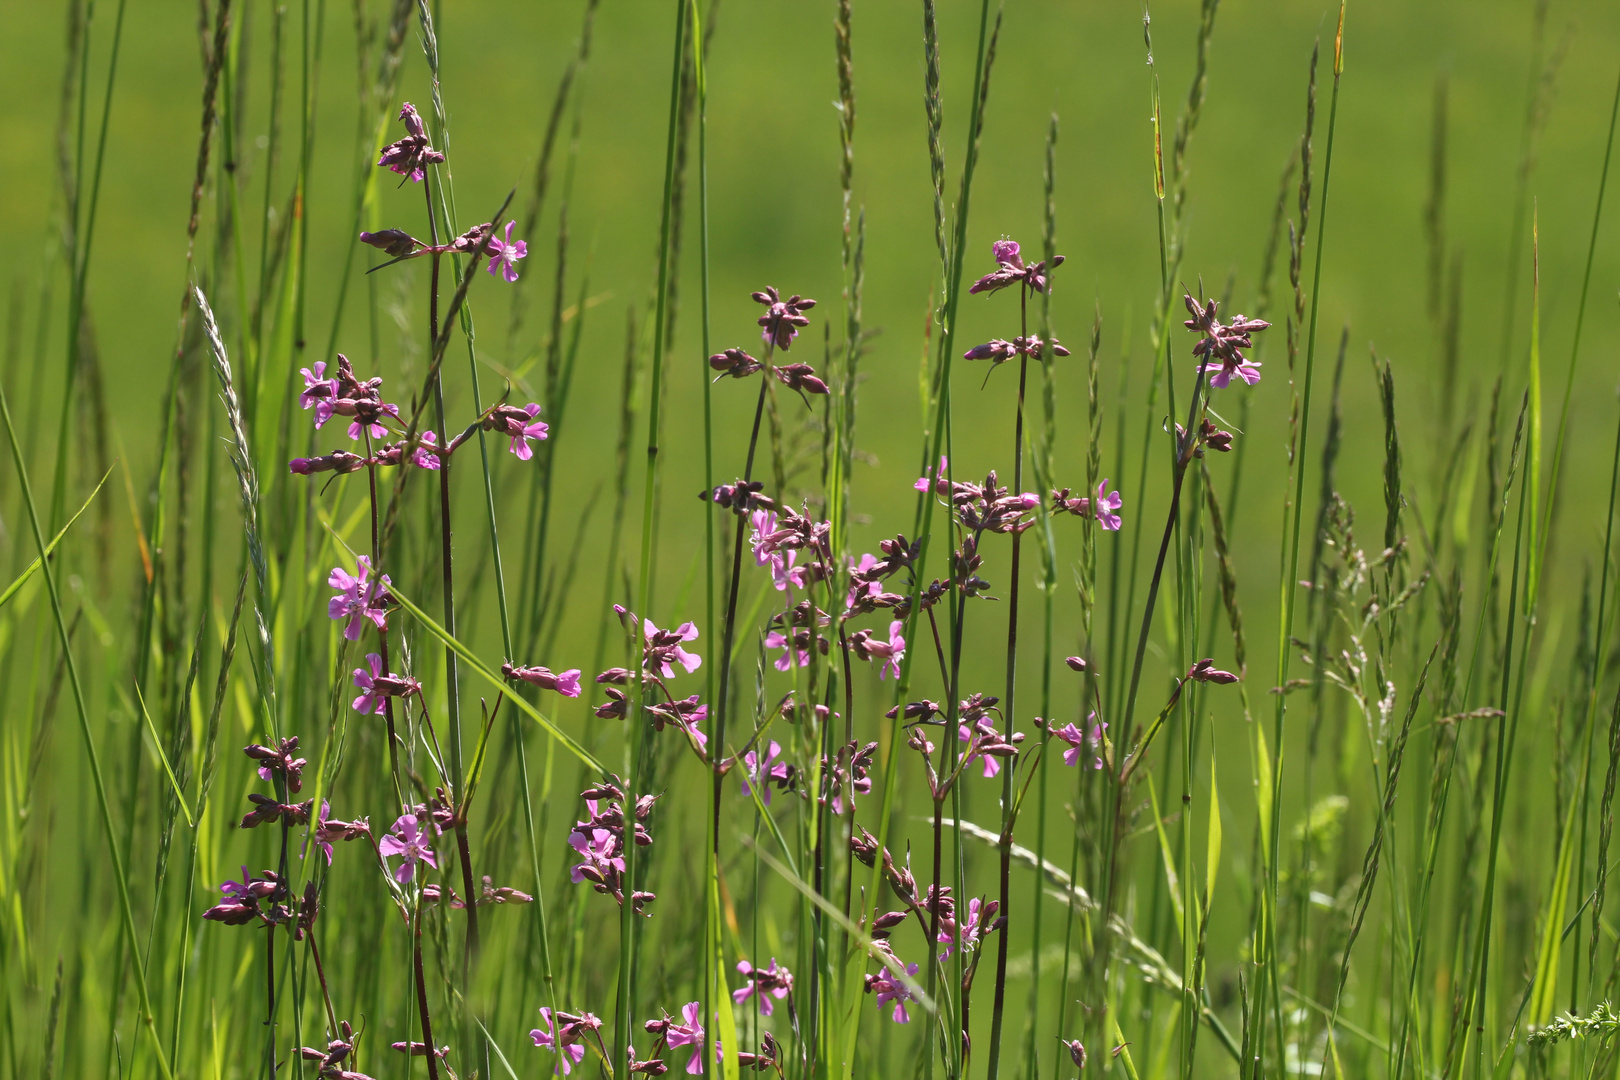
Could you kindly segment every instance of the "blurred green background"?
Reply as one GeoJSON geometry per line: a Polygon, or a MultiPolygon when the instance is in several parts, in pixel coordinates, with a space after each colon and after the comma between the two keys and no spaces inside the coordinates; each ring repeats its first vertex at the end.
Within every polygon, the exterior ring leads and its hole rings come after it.
{"type": "MultiPolygon", "coordinates": [[[[1348,12],[1345,83],[1324,268],[1321,342],[1329,353],[1341,324],[1352,329],[1345,407],[1355,421],[1374,399],[1363,358],[1370,346],[1393,359],[1403,414],[1410,421],[1437,408],[1436,329],[1427,311],[1426,206],[1435,81],[1446,80],[1451,104],[1444,233],[1464,275],[1459,416],[1475,407],[1506,353],[1517,371],[1528,351],[1529,245],[1522,244],[1513,340],[1503,349],[1505,272],[1532,50],[1533,4],[1527,0],[1355,3],[1348,12]]],[[[1126,351],[1141,390],[1158,270],[1142,13],[1135,5],[1023,2],[1007,7],[969,233],[974,252],[1003,234],[1038,244],[1043,139],[1049,113],[1057,111],[1059,248],[1068,256],[1053,302],[1059,338],[1083,344],[1094,305],[1101,311],[1107,380],[1126,351]]],[[[713,346],[756,341],[749,291],[768,283],[823,299],[820,315],[836,318],[839,213],[832,5],[726,1],[718,7],[709,84],[713,346]]],[[[137,476],[145,473],[182,288],[185,227],[201,82],[195,5],[136,4],[128,14],[88,289],[116,428],[137,476]]],[[[856,475],[855,503],[871,513],[915,474],[918,365],[935,272],[923,114],[920,8],[886,1],[855,5],[856,199],[868,214],[866,324],[883,330],[865,364],[859,443],[879,464],[856,475]]],[[[592,299],[573,437],[580,462],[610,443],[626,306],[643,306],[654,278],[668,76],[669,14],[646,3],[604,3],[588,72],[571,228],[576,269],[588,258],[592,299]]],[[[1191,148],[1185,281],[1250,307],[1279,177],[1302,128],[1306,66],[1314,39],[1333,33],[1331,4],[1229,2],[1221,8],[1212,49],[1207,107],[1191,148]]],[[[514,186],[523,206],[551,99],[580,27],[579,3],[444,3],[440,31],[459,212],[481,218],[514,186]]],[[[0,111],[0,250],[14,293],[8,318],[26,359],[42,331],[48,380],[59,366],[65,302],[60,265],[45,262],[59,227],[52,168],[66,17],[58,4],[14,4],[7,15],[0,111]],[[38,329],[38,287],[45,264],[58,278],[50,323],[38,329]]],[[[1543,49],[1562,54],[1528,189],[1539,207],[1548,397],[1561,391],[1620,36],[1620,7],[1594,2],[1551,4],[1543,49]]],[[[330,330],[334,278],[347,250],[355,122],[350,5],[309,4],[320,37],[314,162],[309,198],[309,359],[318,359],[330,330]]],[[[1568,502],[1577,509],[1596,497],[1584,464],[1601,447],[1613,390],[1620,249],[1601,241],[1574,408],[1568,502]]],[[[481,354],[504,369],[523,369],[540,347],[550,292],[553,197],[526,266],[527,331],[509,342],[505,289],[475,291],[481,354]]],[[[961,161],[977,4],[940,4],[949,191],[961,161]]],[[[1198,5],[1182,0],[1153,6],[1154,53],[1168,122],[1186,95],[1198,5]]],[[[1277,333],[1254,405],[1253,492],[1275,487],[1288,398],[1277,333]]],[[[695,206],[689,213],[670,404],[679,419],[698,401],[695,206]]],[[[267,49],[254,47],[244,131],[248,226],[256,231],[266,145],[267,49]]],[[[995,466],[1010,422],[996,387],[961,401],[978,419],[958,436],[965,468],[995,466]]],[[[1013,332],[1009,302],[965,302],[959,337],[966,344],[1013,332]]],[[[1277,498],[1256,497],[1242,561],[1270,574],[1277,498]]],[[[1069,438],[1060,438],[1060,460],[1077,466],[1083,431],[1081,366],[1069,360],[1061,382],[1069,438]]],[[[724,463],[746,440],[746,395],[719,387],[724,463]]],[[[692,489],[695,441],[677,418],[668,443],[672,489],[692,489]]],[[[420,231],[419,192],[383,189],[379,222],[420,231]]],[[[113,3],[96,3],[90,98],[99,107],[113,3]]],[[[364,302],[351,302],[337,347],[360,362],[370,350],[364,302]]],[[[382,371],[417,352],[418,331],[386,324],[380,340],[382,371]]],[[[396,288],[423,275],[410,263],[379,276],[384,309],[417,310],[396,288]]],[[[428,97],[420,51],[408,42],[400,92],[424,105],[428,97]]],[[[1426,490],[1427,432],[1410,432],[1405,446],[1420,499],[1426,490]]],[[[272,35],[271,4],[242,5],[256,47],[272,35]]],[[[287,6],[288,87],[296,88],[300,5],[287,6]]],[[[680,499],[666,521],[678,533],[694,529],[698,510],[680,499]]],[[[596,481],[592,470],[565,468],[561,480],[582,492],[596,481]]],[[[291,175],[291,128],[277,176],[278,204],[291,175]]],[[[1367,452],[1376,433],[1353,421],[1351,452],[1367,452]]],[[[1351,486],[1353,502],[1377,493],[1351,486]]]]}
{"type": "MultiPolygon", "coordinates": [[[[1536,5],[1528,0],[1362,0],[1349,6],[1342,99],[1327,224],[1318,349],[1329,359],[1342,326],[1351,332],[1344,384],[1346,497],[1381,518],[1381,424],[1367,352],[1393,360],[1414,528],[1433,503],[1441,333],[1429,305],[1428,205],[1437,83],[1450,102],[1442,215],[1447,264],[1461,269],[1461,357],[1453,415],[1482,422],[1490,382],[1506,369],[1504,400],[1518,401],[1530,345],[1530,211],[1511,265],[1516,184],[1523,162],[1539,226],[1544,372],[1550,432],[1561,399],[1620,44],[1620,4],[1552,2],[1539,49],[1557,61],[1546,93],[1533,95],[1536,5]],[[1528,160],[1522,147],[1528,96],[1546,104],[1528,160]]],[[[989,243],[1006,234],[1039,248],[1044,140],[1050,114],[1059,115],[1057,333],[1077,354],[1059,367],[1058,483],[1081,484],[1086,443],[1083,345],[1095,311],[1101,315],[1106,424],[1103,469],[1155,533],[1167,477],[1139,477],[1140,401],[1151,365],[1147,332],[1159,283],[1149,101],[1156,72],[1170,125],[1190,82],[1199,5],[1183,0],[1154,5],[1152,73],[1136,4],[1019,1],[1006,7],[969,227],[969,275],[990,269],[989,243]],[[1129,461],[1116,460],[1112,402],[1126,371],[1129,461]]],[[[769,283],[822,301],[798,349],[816,361],[825,322],[840,318],[838,143],[831,1],[722,0],[708,72],[712,348],[758,343],[750,292],[769,283]]],[[[161,397],[175,343],[201,82],[195,5],[132,3],[114,93],[88,292],[117,450],[141,492],[153,471],[161,397]]],[[[938,278],[926,148],[919,4],[855,0],[855,200],[867,215],[865,325],[882,330],[864,363],[856,443],[868,460],[853,480],[857,552],[910,525],[919,448],[919,369],[938,278]]],[[[642,321],[655,277],[673,19],[665,4],[604,0],[596,20],[571,205],[569,295],[588,270],[589,290],[574,403],[555,443],[561,506],[586,507],[610,482],[627,308],[642,321]]],[[[1251,310],[1280,174],[1299,140],[1312,42],[1325,37],[1318,119],[1318,185],[1335,8],[1323,3],[1227,1],[1216,25],[1203,118],[1190,147],[1184,282],[1251,310]]],[[[57,406],[66,317],[55,159],[65,17],[59,4],[10,3],[0,48],[0,252],[9,289],[7,385],[48,424],[57,406]]],[[[579,31],[582,3],[448,0],[437,8],[451,164],[462,223],[480,220],[514,187],[525,206],[550,103],[579,31]]],[[[357,137],[351,6],[317,0],[284,6],[288,88],[296,88],[307,11],[317,78],[310,186],[306,363],[325,358],[339,274],[352,247],[350,194],[363,140],[357,137]]],[[[1547,655],[1600,539],[1620,334],[1620,215],[1613,208],[1600,236],[1571,414],[1559,537],[1548,564],[1547,655]]],[[[698,318],[696,205],[687,200],[677,335],[670,348],[659,622],[699,615],[702,345],[698,318]]],[[[1260,351],[1267,377],[1253,390],[1243,508],[1233,541],[1251,642],[1271,642],[1289,395],[1280,324],[1260,351]]],[[[481,276],[472,294],[480,356],[493,378],[511,373],[522,401],[535,395],[553,285],[556,183],[522,269],[523,329],[508,335],[513,291],[481,276]]],[[[352,287],[335,342],[359,367],[414,384],[421,371],[426,263],[388,269],[352,287]]],[[[964,366],[956,386],[958,469],[1009,469],[1011,371],[990,378],[964,366]]],[[[242,5],[253,47],[244,93],[245,230],[256,236],[267,163],[268,48],[277,8],[257,0],[242,5]]],[[[955,193],[966,124],[978,4],[942,0],[947,193],[955,193]]],[[[582,538],[585,570],[564,619],[558,656],[519,659],[583,668],[596,633],[608,512],[599,503],[582,538]]],[[[140,556],[119,491],[111,562],[101,566],[104,642],[114,656],[140,556]]],[[[736,473],[747,439],[749,390],[716,386],[718,480],[736,473]]],[[[960,345],[1017,333],[1012,299],[963,298],[960,345]]],[[[383,184],[369,224],[421,231],[420,189],[383,184]]],[[[462,633],[488,658],[501,649],[491,589],[468,596],[462,633]]],[[[98,109],[115,3],[95,3],[88,98],[98,109]]],[[[430,92],[419,48],[407,43],[400,95],[427,109],[430,92]]],[[[1216,726],[1233,786],[1248,780],[1230,709],[1216,726]]],[[[470,484],[459,493],[464,536],[481,538],[482,492],[470,484]]],[[[502,459],[503,511],[516,521],[528,483],[502,459]]],[[[966,684],[999,684],[998,649],[969,657],[966,684]]],[[[1060,651],[1077,649],[1067,574],[1060,571],[1060,651]]],[[[277,206],[291,185],[293,122],[273,179],[277,206]]],[[[451,346],[451,411],[468,409],[463,361],[451,346]]],[[[1256,701],[1275,657],[1253,646],[1256,701]]],[[[218,512],[236,521],[235,493],[222,489],[218,512]]],[[[1190,338],[1174,342],[1184,386],[1190,338]]],[[[557,543],[574,543],[573,520],[564,514],[557,543]]],[[[971,810],[994,813],[988,786],[971,810]]],[[[1273,288],[1285,295],[1285,257],[1273,288]]]]}

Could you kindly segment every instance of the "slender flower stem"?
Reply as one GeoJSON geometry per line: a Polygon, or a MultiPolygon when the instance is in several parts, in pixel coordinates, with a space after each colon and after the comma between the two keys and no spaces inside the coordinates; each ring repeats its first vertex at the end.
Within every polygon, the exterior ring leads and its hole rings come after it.
{"type": "MultiPolygon", "coordinates": [[[[1009,734],[1015,719],[1015,705],[1020,579],[1021,530],[1011,536],[1011,553],[1007,645],[1005,672],[1004,713],[1009,734]]],[[[1014,807],[1014,760],[1009,760],[1003,770],[1002,798],[1002,829],[998,844],[1001,915],[1006,916],[1011,913],[1010,870],[1014,807]]],[[[1008,928],[1005,924],[998,940],[990,1042],[987,1069],[988,1080],[994,1080],[998,1076],[1003,1025],[1009,940],[1008,928]]],[[[1015,420],[1013,495],[1021,494],[1023,485],[1023,435],[1028,356],[1021,354],[1015,420]]],[[[1022,283],[1019,288],[1020,301],[1021,341],[1028,342],[1027,304],[1029,289],[1022,283]]]]}
{"type": "MultiPolygon", "coordinates": [[[[451,483],[450,476],[451,454],[440,454],[439,480],[441,567],[444,629],[453,638],[456,633],[454,590],[451,483]]],[[[454,789],[453,798],[459,801],[463,797],[462,786],[460,723],[457,670],[458,659],[453,648],[446,644],[445,651],[450,780],[454,789]]],[[[479,950],[479,932],[475,905],[470,895],[466,904],[467,928],[463,954],[463,986],[467,985],[479,950]]],[[[439,334],[438,300],[441,256],[436,250],[431,257],[429,304],[430,343],[436,347],[439,334]]],[[[433,373],[432,390],[436,424],[442,438],[448,438],[441,372],[433,373]]],[[[465,817],[458,813],[456,823],[458,847],[462,854],[465,880],[471,881],[465,817]]],[[[424,180],[423,187],[427,205],[430,238],[433,245],[438,246],[437,216],[434,211],[430,184],[424,180]]],[[[475,268],[470,263],[465,273],[472,274],[475,268]]]]}
{"type": "Polygon", "coordinates": [[[421,932],[422,909],[419,899],[412,920],[413,952],[413,964],[421,1031],[425,1049],[429,1080],[438,1080],[438,1062],[433,1039],[422,957],[421,932]]]}

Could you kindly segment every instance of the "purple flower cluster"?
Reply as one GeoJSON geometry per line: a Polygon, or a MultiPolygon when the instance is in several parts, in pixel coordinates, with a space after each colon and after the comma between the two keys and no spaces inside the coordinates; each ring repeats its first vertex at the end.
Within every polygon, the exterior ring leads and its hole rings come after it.
{"type": "MultiPolygon", "coordinates": [[[[622,908],[624,901],[624,876],[626,865],[623,857],[626,825],[624,782],[614,777],[581,793],[589,815],[586,820],[576,822],[568,837],[568,842],[582,860],[572,868],[570,876],[573,884],[590,883],[594,891],[613,896],[622,908]]],[[[656,800],[656,796],[646,795],[635,801],[632,828],[633,841],[640,847],[649,847],[653,840],[644,823],[650,815],[656,800]]],[[[634,911],[645,914],[643,907],[657,899],[652,892],[636,891],[633,895],[634,911]]]]}
{"type": "MultiPolygon", "coordinates": [[[[1021,256],[1020,245],[1016,242],[1005,238],[992,244],[992,253],[997,265],[997,269],[981,277],[969,289],[970,294],[994,292],[1015,284],[1036,293],[1045,293],[1048,289],[1048,264],[1045,260],[1029,265],[1024,264],[1021,256]]],[[[1064,262],[1064,256],[1059,255],[1052,259],[1050,269],[1055,269],[1064,262]]]]}
{"type": "Polygon", "coordinates": [[[398,116],[408,130],[405,137],[384,147],[376,165],[387,168],[416,182],[421,182],[425,175],[425,166],[444,162],[446,158],[444,154],[432,148],[429,144],[424,123],[414,106],[405,101],[398,116]]]}
{"type": "Polygon", "coordinates": [[[573,1067],[579,1065],[584,1056],[587,1038],[597,1038],[597,1049],[605,1054],[600,1044],[601,1020],[589,1012],[578,1015],[561,1012],[555,1013],[555,1023],[551,1008],[543,1007],[539,1010],[543,1027],[530,1030],[534,1046],[557,1053],[561,1075],[569,1075],[573,1067]]]}
{"type": "Polygon", "coordinates": [[[1234,374],[1250,386],[1261,380],[1260,364],[1245,357],[1242,350],[1252,348],[1251,334],[1268,329],[1270,324],[1264,320],[1247,318],[1240,313],[1227,325],[1222,325],[1217,318],[1218,302],[1210,298],[1201,307],[1190,294],[1184,294],[1184,303],[1191,317],[1183,323],[1188,330],[1203,335],[1193,348],[1194,355],[1203,359],[1201,371],[1210,375],[1210,387],[1226,388],[1234,374]]]}

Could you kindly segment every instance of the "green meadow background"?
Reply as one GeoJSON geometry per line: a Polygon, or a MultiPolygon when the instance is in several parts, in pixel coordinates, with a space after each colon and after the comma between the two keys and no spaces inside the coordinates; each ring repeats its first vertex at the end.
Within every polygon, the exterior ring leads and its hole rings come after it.
{"type": "MultiPolygon", "coordinates": [[[[1599,573],[1620,359],[1620,208],[1611,205],[1599,232],[1580,354],[1570,354],[1620,48],[1620,4],[1561,0],[1362,0],[1350,3],[1321,285],[1316,406],[1305,512],[1313,513],[1328,374],[1346,327],[1340,491],[1358,508],[1369,548],[1382,520],[1383,425],[1369,354],[1393,364],[1414,550],[1440,497],[1439,416],[1481,426],[1499,376],[1508,438],[1529,362],[1533,252],[1539,250],[1541,357],[1550,442],[1572,362],[1568,444],[1531,670],[1536,714],[1523,717],[1507,830],[1502,1001],[1517,1001],[1556,851],[1554,706],[1580,626],[1583,585],[1599,573]],[[1442,400],[1443,321],[1431,306],[1431,221],[1439,221],[1447,280],[1460,273],[1460,344],[1453,400],[1442,400]],[[1436,187],[1436,95],[1447,103],[1440,202],[1436,187]]],[[[968,230],[968,277],[991,269],[990,242],[1007,235],[1039,250],[1046,128],[1057,114],[1057,248],[1068,260],[1053,278],[1052,325],[1075,355],[1058,362],[1057,482],[1084,486],[1086,445],[1085,341],[1099,316],[1105,429],[1101,472],[1125,493],[1126,531],[1100,541],[1104,575],[1142,514],[1148,563],[1170,483],[1158,459],[1144,482],[1140,445],[1159,272],[1151,113],[1155,79],[1171,125],[1191,82],[1199,4],[1162,0],[1152,6],[1152,68],[1137,3],[1016,0],[1005,7],[968,230]]],[[[552,655],[511,660],[589,668],[614,577],[633,582],[640,499],[628,505],[624,565],[607,564],[627,312],[644,362],[656,269],[673,19],[669,4],[602,0],[581,81],[577,157],[568,166],[566,114],[549,194],[516,290],[481,275],[470,296],[485,391],[509,378],[516,401],[541,400],[564,169],[570,168],[566,334],[582,327],[572,401],[555,437],[554,559],[574,559],[576,581],[547,629],[552,655]]],[[[202,84],[197,4],[134,0],[125,12],[85,298],[106,408],[103,448],[86,413],[73,427],[68,504],[77,507],[114,458],[118,467],[57,562],[84,621],[78,638],[104,761],[116,777],[126,745],[145,747],[144,798],[162,781],[132,703],[130,643],[140,616],[144,524],[186,272],[186,226],[202,84]]],[[[793,355],[815,362],[842,313],[837,87],[831,1],[720,0],[707,69],[712,347],[758,345],[751,291],[769,284],[821,300],[793,355]]],[[[280,216],[296,169],[300,86],[311,87],[304,338],[278,354],[276,376],[339,351],[401,389],[421,382],[427,260],[360,277],[350,199],[367,135],[357,135],[354,11],[348,2],[239,0],[246,63],[239,85],[244,242],[255,264],[268,180],[280,216]],[[270,51],[283,38],[281,154],[270,162],[270,51]]],[[[78,738],[48,676],[57,653],[44,595],[33,582],[5,612],[0,707],[13,793],[42,777],[26,811],[12,798],[2,887],[8,1019],[0,1078],[36,1075],[57,957],[79,972],[82,1051],[70,1048],[58,1075],[94,1075],[135,1043],[128,989],[97,981],[96,957],[117,947],[118,924],[78,738]],[[121,992],[120,1044],[106,1034],[121,992]]],[[[920,4],[854,0],[854,204],[866,217],[864,325],[878,332],[861,364],[851,547],[863,552],[912,524],[929,316],[939,300],[924,110],[920,4]]],[[[1183,284],[1251,311],[1280,178],[1300,140],[1310,51],[1321,38],[1316,162],[1319,177],[1337,6],[1293,0],[1225,0],[1213,33],[1205,107],[1189,148],[1183,284]]],[[[11,0],[0,28],[0,288],[5,288],[3,381],[24,435],[36,493],[49,490],[66,347],[67,294],[59,168],[67,5],[11,0]]],[[[513,188],[522,213],[558,80],[576,50],[583,5],[575,0],[446,0],[435,5],[459,221],[482,221],[513,188]]],[[[669,344],[656,620],[669,625],[702,614],[702,379],[695,171],[688,173],[675,335],[669,344]]],[[[1281,323],[1287,296],[1285,252],[1244,436],[1249,445],[1231,543],[1250,644],[1250,698],[1269,719],[1290,397],[1281,323]]],[[[1254,874],[1248,740],[1235,699],[1209,694],[1230,859],[1210,928],[1210,987],[1230,1020],[1254,874]]],[[[1010,468],[1012,372],[956,369],[957,477],[1010,468]]],[[[455,512],[466,545],[459,635],[489,661],[503,659],[495,593],[481,551],[484,491],[466,468],[455,512]]],[[[948,195],[955,192],[966,135],[979,5],[939,0],[948,195]]],[[[654,874],[672,898],[696,875],[703,786],[690,776],[674,781],[654,874]]],[[[192,469],[216,454],[217,500],[194,511],[221,529],[208,608],[221,626],[235,589],[239,509],[221,445],[199,441],[192,469]]],[[[548,885],[558,882],[563,831],[575,812],[573,766],[531,739],[548,885]]],[[[747,446],[752,386],[715,386],[717,481],[731,478],[747,446]]],[[[957,339],[961,347],[1017,333],[1014,299],[963,297],[957,339]]],[[[233,749],[253,729],[248,689],[227,705],[218,800],[233,810],[245,769],[233,749]]],[[[381,182],[363,223],[421,233],[421,189],[381,182]]],[[[88,130],[97,130],[117,2],[92,4],[88,130]]],[[[1362,773],[1340,761],[1349,807],[1343,872],[1353,878],[1374,815],[1362,773]]],[[[1059,532],[1058,655],[1080,650],[1071,569],[1080,534],[1059,532]]],[[[34,553],[8,462],[0,556],[8,581],[34,553]]],[[[504,534],[521,538],[532,480],[508,459],[497,463],[497,504],[504,534]]],[[[217,838],[191,908],[239,861],[269,859],[267,838],[217,838]]],[[[500,1033],[522,1076],[540,1076],[523,1037],[536,1004],[510,988],[500,1033]]],[[[222,1014],[241,985],[249,951],[206,928],[226,955],[203,991],[222,1014]]],[[[1001,633],[984,628],[964,664],[965,687],[1000,688],[1001,633]]],[[[412,19],[397,94],[428,111],[431,89],[412,19]]],[[[796,399],[783,397],[788,433],[809,449],[794,483],[817,484],[820,453],[796,399]]],[[[556,711],[590,746],[618,745],[585,696],[556,711]]],[[[214,281],[217,169],[211,169],[195,266],[214,281]]],[[[927,798],[915,784],[900,795],[902,833],[925,845],[927,798]]],[[[451,414],[471,412],[460,344],[445,363],[451,414]]],[[[971,786],[964,816],[993,823],[998,785],[971,786]]],[[[1482,545],[1484,464],[1470,476],[1472,544],[1482,545]]],[[[363,548],[357,487],[333,518],[363,548]]],[[[326,638],[330,628],[285,611],[275,632],[326,638]]],[[[432,551],[418,544],[396,578],[426,582],[432,551]]],[[[1020,929],[1012,949],[1025,967],[1010,997],[1022,1006],[1031,959],[1020,929]]],[[[1076,684],[1059,680],[1054,715],[1075,718],[1076,684]]],[[[1165,686],[1163,634],[1154,635],[1148,685],[1165,686]]],[[[299,701],[324,701],[329,673],[317,665],[299,701]]],[[[1187,373],[1191,340],[1174,323],[1176,371],[1187,373]]],[[[656,962],[657,978],[679,985],[679,950],[656,962]]],[[[1373,927],[1362,940],[1372,963],[1391,946],[1373,927]]],[[[298,726],[318,745],[325,715],[298,726]]],[[[874,716],[888,688],[861,690],[874,716]]],[[[1373,1024],[1377,1008],[1361,998],[1356,1022],[1373,1024]]],[[[234,348],[240,312],[221,313],[234,348]]],[[[1228,1064],[1200,1046],[1210,1076],[1228,1064]]],[[[508,580],[526,553],[507,548],[508,580]]],[[[1223,629],[1216,662],[1232,660],[1223,629]]]]}

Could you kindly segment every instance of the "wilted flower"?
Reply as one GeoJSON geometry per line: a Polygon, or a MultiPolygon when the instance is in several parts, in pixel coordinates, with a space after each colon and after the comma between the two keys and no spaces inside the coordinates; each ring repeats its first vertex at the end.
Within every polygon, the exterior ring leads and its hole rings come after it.
{"type": "Polygon", "coordinates": [[[366,459],[359,455],[342,450],[312,458],[294,458],[289,463],[290,472],[294,475],[311,475],[317,473],[330,471],[340,474],[356,471],[365,465],[366,459]]]}
{"type": "Polygon", "coordinates": [[[322,852],[330,865],[333,859],[332,844],[336,841],[350,841],[371,835],[368,820],[363,818],[348,822],[329,818],[330,805],[328,800],[323,800],[322,805],[313,834],[316,845],[322,852]]]}

